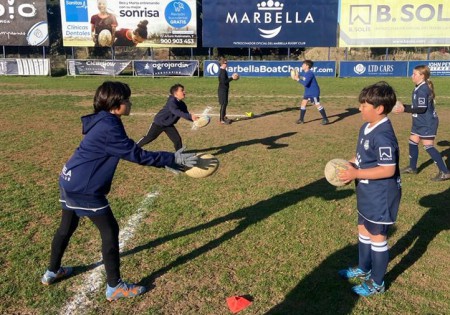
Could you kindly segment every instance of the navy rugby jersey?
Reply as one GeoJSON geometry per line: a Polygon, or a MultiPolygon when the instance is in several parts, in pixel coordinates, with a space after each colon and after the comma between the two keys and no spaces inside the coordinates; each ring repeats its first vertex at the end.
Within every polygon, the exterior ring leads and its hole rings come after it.
{"type": "Polygon", "coordinates": [[[421,82],[414,90],[412,94],[412,102],[411,109],[413,121],[412,133],[421,136],[435,136],[436,134],[438,123],[438,117],[434,105],[434,100],[432,96],[432,92],[426,82],[421,82]],[[420,110],[420,113],[416,112],[420,110]],[[421,111],[425,110],[425,112],[421,111]]]}
{"type": "Polygon", "coordinates": [[[379,224],[392,224],[396,221],[401,195],[401,184],[399,168],[399,149],[397,140],[391,123],[388,118],[384,118],[373,127],[369,129],[369,123],[365,123],[360,130],[356,152],[356,158],[355,163],[359,169],[364,169],[373,168],[379,166],[386,166],[395,165],[395,173],[392,177],[374,180],[362,179],[357,179],[356,184],[357,202],[358,212],[368,221],[379,224]]]}

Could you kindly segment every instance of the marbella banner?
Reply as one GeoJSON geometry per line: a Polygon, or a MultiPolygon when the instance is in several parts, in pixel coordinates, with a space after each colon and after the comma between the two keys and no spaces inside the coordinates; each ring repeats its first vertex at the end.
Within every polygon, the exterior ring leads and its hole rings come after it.
{"type": "Polygon", "coordinates": [[[123,60],[97,60],[99,59],[91,60],[81,60],[67,59],[68,71],[68,75],[76,76],[77,75],[106,75],[113,76],[121,74],[131,63],[131,61],[123,60]]]}
{"type": "Polygon", "coordinates": [[[5,46],[49,46],[46,1],[42,0],[24,0],[0,0],[0,45],[5,46]]]}
{"type": "Polygon", "coordinates": [[[340,26],[339,47],[417,47],[446,46],[450,45],[450,1],[434,0],[398,0],[394,1],[388,0],[369,1],[365,0],[341,0],[339,24],[340,26]]]}
{"type": "Polygon", "coordinates": [[[0,59],[0,75],[24,75],[47,76],[50,74],[50,59],[29,59],[0,59]]]}
{"type": "Polygon", "coordinates": [[[141,47],[197,47],[197,17],[195,0],[106,0],[60,0],[63,38],[63,45],[75,47],[79,46],[86,47],[136,46],[141,47]]]}
{"type": "Polygon", "coordinates": [[[151,76],[155,77],[172,76],[193,76],[199,66],[199,61],[195,60],[162,60],[158,61],[133,61],[133,66],[136,76],[151,76]]]}
{"type": "Polygon", "coordinates": [[[367,61],[369,62],[361,61],[341,61],[339,65],[339,77],[403,77],[407,76],[408,62],[406,61],[367,61]]]}
{"type": "MultiPolygon", "coordinates": [[[[242,77],[290,77],[290,69],[296,69],[300,74],[302,73],[301,62],[297,61],[227,61],[227,73],[237,73],[242,77]]],[[[336,61],[317,61],[311,70],[317,76],[336,77],[336,61]]],[[[219,72],[220,67],[218,61],[206,60],[204,63],[204,68],[203,77],[217,77],[219,72]]]]}
{"type": "Polygon", "coordinates": [[[338,0],[267,0],[250,0],[246,1],[238,0],[203,0],[202,4],[203,12],[203,47],[221,47],[225,48],[242,47],[258,47],[262,48],[277,47],[335,47],[337,43],[337,28],[338,0]]]}

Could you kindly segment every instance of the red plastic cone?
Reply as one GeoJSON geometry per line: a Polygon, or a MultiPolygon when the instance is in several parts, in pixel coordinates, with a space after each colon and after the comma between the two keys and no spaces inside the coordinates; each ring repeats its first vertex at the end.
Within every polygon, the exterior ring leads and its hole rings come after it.
{"type": "Polygon", "coordinates": [[[241,296],[233,296],[227,298],[227,303],[229,308],[232,313],[236,313],[244,309],[250,305],[251,305],[252,302],[241,296]]]}

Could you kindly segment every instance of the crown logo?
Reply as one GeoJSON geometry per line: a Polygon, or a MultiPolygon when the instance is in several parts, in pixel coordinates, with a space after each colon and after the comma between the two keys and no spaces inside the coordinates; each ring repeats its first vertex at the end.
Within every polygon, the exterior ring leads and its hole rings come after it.
{"type": "Polygon", "coordinates": [[[278,1],[268,0],[270,1],[262,1],[262,2],[257,4],[257,6],[258,10],[263,11],[273,10],[277,11],[282,10],[284,5],[278,1]]]}

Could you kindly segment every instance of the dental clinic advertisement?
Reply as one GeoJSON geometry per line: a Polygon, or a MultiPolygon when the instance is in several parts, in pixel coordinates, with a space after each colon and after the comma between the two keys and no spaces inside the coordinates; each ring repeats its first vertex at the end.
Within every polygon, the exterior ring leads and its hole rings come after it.
{"type": "Polygon", "coordinates": [[[148,47],[197,47],[197,13],[195,0],[178,0],[172,1],[162,0],[60,0],[63,38],[63,45],[70,47],[100,47],[123,46],[148,47]]]}

